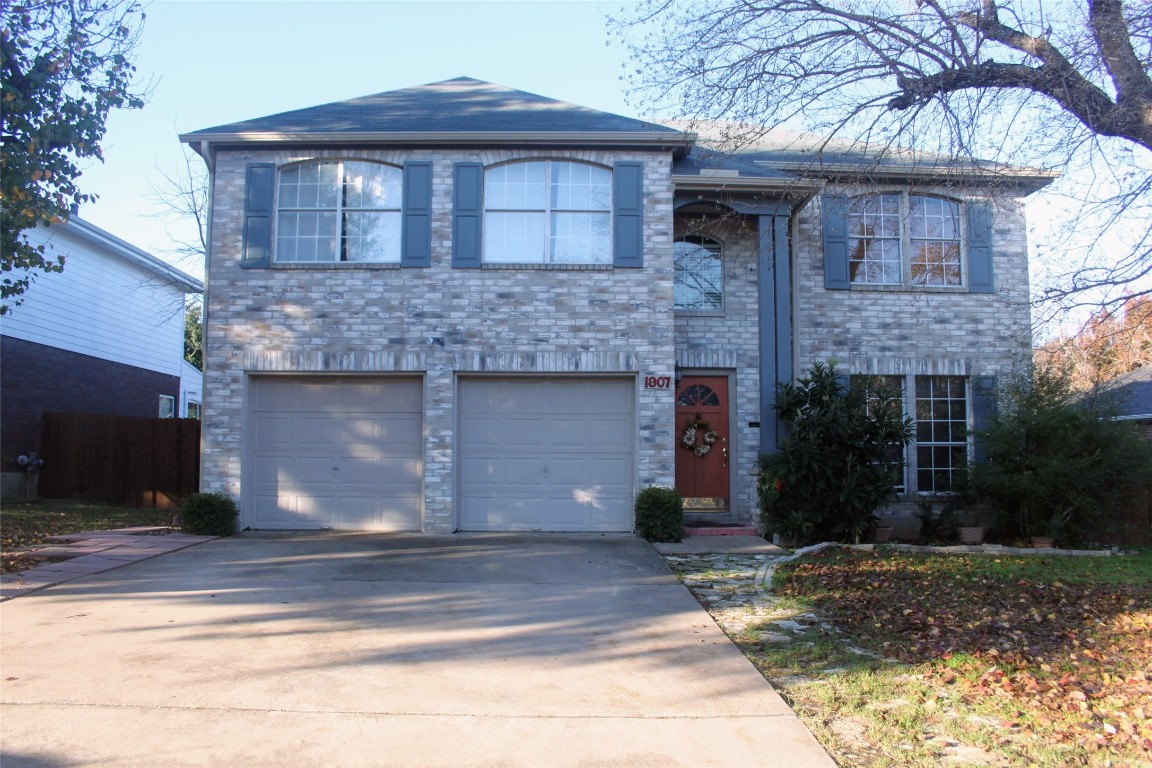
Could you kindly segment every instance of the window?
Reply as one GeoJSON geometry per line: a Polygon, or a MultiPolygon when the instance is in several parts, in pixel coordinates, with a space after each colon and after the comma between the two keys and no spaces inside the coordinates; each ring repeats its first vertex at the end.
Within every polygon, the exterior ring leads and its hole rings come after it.
{"type": "Polygon", "coordinates": [[[488,169],[484,173],[484,260],[489,263],[543,264],[612,264],[612,171],[583,163],[555,161],[530,161],[513,163],[488,169]]]}
{"type": "Polygon", "coordinates": [[[968,409],[966,379],[959,377],[932,376],[915,378],[916,464],[917,490],[922,493],[943,493],[953,491],[958,475],[965,470],[968,460],[968,409]]]}
{"type": "MultiPolygon", "coordinates": [[[[870,412],[880,401],[880,388],[899,398],[901,415],[905,412],[904,404],[904,376],[873,376],[868,378],[875,384],[869,389],[867,398],[870,412]]],[[[907,463],[906,446],[896,442],[886,448],[888,462],[897,476],[897,481],[894,487],[897,493],[905,493],[907,489],[907,463]]],[[[864,377],[854,375],[852,379],[857,380],[864,377]]]]}
{"type": "Polygon", "coordinates": [[[193,401],[188,401],[186,404],[185,418],[196,419],[201,419],[201,403],[193,401]]]}
{"type": "Polygon", "coordinates": [[[715,311],[723,309],[721,244],[707,237],[687,236],[674,242],[674,287],[675,309],[680,310],[715,311]]]}
{"type": "Polygon", "coordinates": [[[355,161],[321,161],[288,166],[280,170],[277,192],[276,257],[277,262],[296,263],[353,262],[401,262],[401,216],[403,175],[400,169],[378,163],[355,161]]]}
{"type": "Polygon", "coordinates": [[[848,244],[850,281],[854,285],[962,286],[960,207],[958,202],[938,197],[897,193],[860,195],[850,201],[848,209],[848,244]]]}
{"type": "Polygon", "coordinates": [[[170,395],[159,395],[159,401],[158,416],[161,418],[172,418],[176,416],[175,403],[175,397],[170,395]]]}

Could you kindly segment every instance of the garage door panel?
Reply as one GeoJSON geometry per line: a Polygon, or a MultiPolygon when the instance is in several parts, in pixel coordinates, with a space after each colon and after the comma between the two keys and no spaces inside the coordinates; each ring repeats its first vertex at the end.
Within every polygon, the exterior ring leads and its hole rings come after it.
{"type": "Polygon", "coordinates": [[[526,377],[517,379],[462,379],[459,386],[459,524],[463,530],[548,530],[559,531],[606,530],[631,531],[635,432],[633,410],[635,382],[629,379],[555,379],[526,377]]]}
{"type": "Polygon", "coordinates": [[[249,386],[250,421],[253,431],[249,455],[253,510],[246,522],[256,528],[326,527],[377,530],[420,530],[423,476],[422,387],[418,379],[367,379],[344,377],[253,377],[249,386]]]}

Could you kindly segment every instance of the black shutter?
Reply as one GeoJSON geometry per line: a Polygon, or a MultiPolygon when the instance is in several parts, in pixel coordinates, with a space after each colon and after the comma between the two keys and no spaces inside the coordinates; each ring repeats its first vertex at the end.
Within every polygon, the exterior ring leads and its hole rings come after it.
{"type": "Polygon", "coordinates": [[[245,203],[242,254],[240,264],[242,268],[268,268],[271,262],[272,230],[276,165],[269,163],[248,165],[246,176],[245,203]]]}
{"type": "Polygon", "coordinates": [[[824,287],[830,290],[848,290],[851,286],[849,267],[847,215],[848,215],[848,197],[841,195],[825,195],[822,200],[824,240],[824,287]]]}
{"type": "Polygon", "coordinates": [[[454,165],[453,206],[453,252],[452,265],[456,268],[480,268],[482,264],[483,186],[483,165],[478,162],[461,162],[454,165]]]}
{"type": "Polygon", "coordinates": [[[643,196],[644,167],[642,162],[622,161],[615,164],[614,173],[614,250],[613,265],[619,268],[643,268],[643,196]]]}
{"type": "Polygon", "coordinates": [[[432,171],[432,163],[427,161],[412,161],[404,164],[403,181],[402,242],[401,265],[405,267],[431,267],[432,171]]]}

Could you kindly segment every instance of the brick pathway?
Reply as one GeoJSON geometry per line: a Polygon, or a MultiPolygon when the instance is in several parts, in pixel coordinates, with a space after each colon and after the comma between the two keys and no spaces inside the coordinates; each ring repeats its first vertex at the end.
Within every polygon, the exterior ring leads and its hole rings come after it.
{"type": "Polygon", "coordinates": [[[52,537],[59,545],[40,548],[35,551],[35,555],[50,558],[47,562],[27,570],[0,574],[0,602],[81,577],[102,572],[209,541],[215,537],[166,532],[168,528],[141,526],[114,530],[86,532],[52,537]]]}

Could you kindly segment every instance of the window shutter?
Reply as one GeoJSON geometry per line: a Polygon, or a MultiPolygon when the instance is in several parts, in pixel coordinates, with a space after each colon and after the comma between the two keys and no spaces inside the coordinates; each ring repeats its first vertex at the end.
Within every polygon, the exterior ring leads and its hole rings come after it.
{"type": "Polygon", "coordinates": [[[478,162],[458,162],[454,166],[453,207],[453,268],[479,268],[482,264],[483,181],[483,165],[478,162]]]}
{"type": "Polygon", "coordinates": [[[997,413],[996,388],[996,376],[981,376],[975,378],[973,384],[972,407],[974,439],[974,459],[976,463],[984,463],[987,459],[987,447],[984,439],[983,432],[991,427],[997,413]]]}
{"type": "Polygon", "coordinates": [[[241,268],[269,268],[271,259],[272,220],[274,201],[275,179],[275,165],[270,163],[248,165],[246,176],[245,203],[242,254],[240,264],[241,268]]]}
{"type": "Polygon", "coordinates": [[[402,247],[401,256],[401,265],[405,267],[430,267],[431,263],[432,175],[432,163],[427,161],[412,161],[404,164],[403,173],[402,247]]]}
{"type": "Polygon", "coordinates": [[[992,238],[993,212],[991,204],[984,202],[969,202],[967,206],[967,223],[968,281],[969,291],[975,293],[994,293],[992,238]]]}
{"type": "Polygon", "coordinates": [[[622,161],[615,164],[614,173],[614,266],[620,268],[643,268],[643,188],[644,168],[642,162],[622,161]]]}
{"type": "Polygon", "coordinates": [[[830,290],[846,290],[851,288],[849,267],[847,220],[848,206],[848,197],[843,195],[825,195],[822,200],[824,239],[824,288],[830,290]]]}

